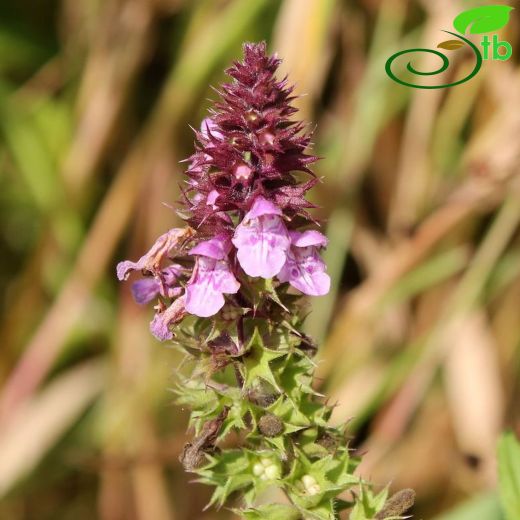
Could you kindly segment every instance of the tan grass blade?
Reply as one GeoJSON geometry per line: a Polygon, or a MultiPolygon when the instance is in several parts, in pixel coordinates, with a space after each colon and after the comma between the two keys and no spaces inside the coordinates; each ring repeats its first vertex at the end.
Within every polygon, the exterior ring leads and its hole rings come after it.
{"type": "Polygon", "coordinates": [[[26,402],[17,412],[8,426],[0,432],[0,496],[4,495],[17,481],[31,471],[47,452],[74,423],[104,386],[103,363],[99,361],[89,361],[60,375],[38,394],[26,402]]]}

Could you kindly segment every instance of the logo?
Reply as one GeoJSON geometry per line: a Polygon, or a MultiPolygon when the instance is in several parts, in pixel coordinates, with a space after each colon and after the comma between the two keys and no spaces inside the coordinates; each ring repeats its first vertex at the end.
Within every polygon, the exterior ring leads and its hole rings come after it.
{"type": "Polygon", "coordinates": [[[416,69],[410,60],[406,66],[406,70],[412,75],[423,77],[435,76],[444,72],[448,69],[450,62],[448,56],[439,50],[423,48],[417,48],[400,51],[392,55],[386,62],[385,69],[388,76],[397,83],[409,87],[423,89],[435,89],[452,87],[465,83],[474,77],[480,70],[484,60],[493,60],[506,61],[511,57],[513,52],[511,44],[506,41],[500,41],[496,33],[491,37],[486,33],[496,32],[508,23],[512,7],[500,5],[478,7],[464,11],[455,18],[453,24],[456,32],[442,31],[456,38],[438,43],[437,48],[446,51],[452,51],[467,47],[472,51],[476,59],[475,66],[467,76],[459,80],[444,84],[436,85],[420,85],[400,78],[393,72],[392,67],[395,61],[402,56],[411,53],[426,53],[435,55],[442,60],[442,64],[436,70],[427,72],[416,69]],[[480,43],[480,48],[466,37],[465,34],[476,35],[485,34],[480,43]]]}

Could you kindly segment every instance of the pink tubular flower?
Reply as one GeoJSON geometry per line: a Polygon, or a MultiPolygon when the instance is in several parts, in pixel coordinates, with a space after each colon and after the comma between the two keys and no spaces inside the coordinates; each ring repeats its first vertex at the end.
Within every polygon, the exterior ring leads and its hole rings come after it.
{"type": "MultiPolygon", "coordinates": [[[[319,158],[309,152],[312,135],[305,133],[305,125],[293,120],[292,87],[284,80],[277,81],[275,72],[280,62],[279,58],[266,56],[265,44],[246,44],[244,61],[235,63],[228,71],[232,81],[224,84],[220,90],[221,98],[195,132],[197,143],[194,153],[186,160],[188,165],[182,199],[183,207],[178,213],[186,223],[185,229],[172,229],[158,238],[148,252],[135,262],[127,260],[117,265],[118,280],[126,280],[133,270],[142,271],[144,278],[132,284],[132,292],[136,302],[142,305],[158,299],[151,328],[154,335],[162,340],[171,338],[174,324],[188,313],[202,318],[215,316],[227,302],[231,314],[244,312],[245,308],[256,304],[257,283],[252,283],[249,277],[278,278],[309,295],[322,295],[329,291],[330,280],[318,251],[327,243],[325,237],[316,231],[297,232],[300,227],[306,229],[315,221],[307,210],[315,206],[306,199],[307,193],[318,181],[309,167],[319,158]],[[302,178],[302,174],[311,175],[311,179],[302,178]],[[236,297],[225,296],[240,292],[236,297]]],[[[275,319],[268,304],[262,310],[266,319],[275,319]]]]}
{"type": "Polygon", "coordinates": [[[223,306],[225,302],[223,294],[234,294],[240,289],[240,284],[230,270],[227,256],[230,249],[229,239],[221,234],[207,241],[202,242],[190,250],[189,254],[197,256],[195,267],[191,278],[186,286],[186,310],[190,313],[202,317],[208,317],[217,313],[223,306]]]}
{"type": "Polygon", "coordinates": [[[237,258],[244,271],[249,275],[255,277],[260,276],[267,279],[272,277],[279,273],[286,261],[287,253],[290,246],[290,238],[282,218],[282,212],[280,208],[260,195],[254,201],[251,208],[235,231],[232,241],[237,249],[237,258]]]}
{"type": "Polygon", "coordinates": [[[288,282],[294,287],[307,295],[318,296],[328,294],[330,287],[330,276],[325,272],[326,267],[318,252],[318,247],[324,247],[327,243],[326,237],[317,231],[313,230],[309,230],[302,232],[294,231],[290,231],[291,247],[287,255],[287,261],[278,275],[278,279],[282,282],[288,282]]]}

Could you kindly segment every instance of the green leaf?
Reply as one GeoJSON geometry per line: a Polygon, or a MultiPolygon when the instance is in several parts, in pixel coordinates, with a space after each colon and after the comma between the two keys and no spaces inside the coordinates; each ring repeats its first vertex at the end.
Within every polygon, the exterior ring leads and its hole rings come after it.
{"type": "Polygon", "coordinates": [[[312,376],[314,365],[312,361],[305,356],[298,357],[294,355],[290,355],[285,362],[280,375],[280,383],[283,387],[287,395],[292,399],[296,401],[302,398],[304,393],[322,397],[321,394],[317,393],[312,387],[312,376]]]}
{"type": "Polygon", "coordinates": [[[491,6],[482,6],[467,10],[458,15],[454,20],[453,24],[456,30],[465,35],[469,27],[469,34],[481,34],[496,31],[505,26],[509,22],[510,12],[513,8],[505,5],[495,5],[491,6]]]}
{"type": "Polygon", "coordinates": [[[289,310],[283,303],[280,299],[274,287],[272,279],[265,279],[264,282],[264,289],[267,294],[267,296],[280,306],[282,308],[286,311],[289,312],[289,310]]]}
{"type": "Polygon", "coordinates": [[[243,401],[238,400],[230,403],[229,410],[228,414],[222,426],[221,431],[219,435],[220,438],[225,438],[229,432],[233,429],[239,430],[247,427],[244,418],[251,409],[250,403],[243,401]]]}
{"type": "Polygon", "coordinates": [[[281,419],[284,424],[284,431],[286,434],[295,432],[311,424],[309,418],[303,414],[296,408],[291,400],[285,397],[281,396],[274,404],[267,408],[268,411],[281,419]]]}
{"type": "Polygon", "coordinates": [[[246,510],[234,510],[234,512],[247,520],[299,520],[301,516],[300,512],[295,507],[281,504],[270,504],[261,506],[260,507],[246,510]]]}
{"type": "Polygon", "coordinates": [[[356,499],[356,503],[349,516],[349,520],[371,520],[383,508],[388,496],[388,489],[386,488],[376,495],[369,489],[362,486],[360,497],[356,499]]]}
{"type": "Polygon", "coordinates": [[[231,493],[238,490],[242,490],[254,483],[254,479],[251,473],[249,455],[245,450],[228,450],[212,456],[207,456],[212,463],[196,472],[201,476],[197,481],[206,484],[215,486],[215,490],[207,507],[212,505],[223,506],[231,493]]]}
{"type": "MultiPolygon", "coordinates": [[[[237,490],[241,490],[252,484],[252,479],[249,475],[245,475],[234,475],[229,477],[224,484],[217,486],[209,502],[206,507],[217,505],[218,507],[222,507],[228,499],[231,494],[237,490]]],[[[200,482],[204,482],[202,478],[200,482]]],[[[206,483],[212,484],[210,481],[206,483]]]]}
{"type": "Polygon", "coordinates": [[[337,519],[337,515],[335,513],[335,505],[333,500],[329,499],[325,499],[315,507],[305,511],[306,515],[305,518],[311,520],[333,520],[337,519]]]}
{"type": "Polygon", "coordinates": [[[200,384],[189,382],[185,380],[174,388],[174,392],[177,396],[176,401],[179,405],[188,407],[199,412],[212,413],[217,409],[219,402],[218,398],[214,390],[200,384]]]}
{"type": "Polygon", "coordinates": [[[338,452],[334,455],[329,454],[314,462],[310,461],[300,449],[295,447],[294,451],[296,456],[295,463],[287,479],[289,496],[294,504],[306,510],[312,510],[317,518],[328,518],[319,516],[316,508],[320,509],[325,504],[332,512],[333,499],[341,492],[359,483],[359,477],[352,475],[349,471],[349,456],[347,451],[342,453],[338,452]],[[311,491],[305,480],[312,478],[317,486],[317,490],[311,491]]]}
{"type": "Polygon", "coordinates": [[[246,372],[245,383],[247,387],[250,387],[256,378],[262,378],[272,384],[277,390],[282,392],[274,376],[269,363],[274,360],[287,354],[286,352],[274,351],[264,347],[261,335],[256,327],[252,337],[246,348],[247,353],[244,357],[244,364],[246,368],[246,372]]]}
{"type": "Polygon", "coordinates": [[[513,433],[507,433],[501,436],[498,446],[498,456],[499,472],[500,492],[502,507],[506,516],[507,520],[517,520],[520,516],[520,445],[513,433]]]}

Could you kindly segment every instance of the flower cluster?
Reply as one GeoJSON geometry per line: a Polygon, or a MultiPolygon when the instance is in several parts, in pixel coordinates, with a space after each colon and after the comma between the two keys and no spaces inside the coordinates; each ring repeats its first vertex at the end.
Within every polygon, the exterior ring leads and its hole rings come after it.
{"type": "MultiPolygon", "coordinates": [[[[154,335],[161,340],[172,339],[171,325],[181,320],[186,313],[202,317],[214,316],[226,303],[225,295],[236,295],[249,278],[275,279],[280,283],[287,283],[304,294],[318,296],[326,294],[330,287],[330,279],[318,251],[327,245],[327,238],[318,231],[308,228],[314,221],[305,209],[313,206],[304,197],[305,192],[317,181],[307,166],[318,158],[305,153],[311,139],[302,133],[303,125],[288,118],[295,110],[289,105],[291,90],[284,81],[276,81],[273,76],[280,60],[265,55],[265,45],[245,45],[245,61],[236,64],[227,72],[235,81],[222,87],[222,101],[196,132],[197,150],[189,159],[187,187],[182,191],[186,210],[183,215],[191,227],[171,230],[159,237],[148,253],[136,262],[121,262],[117,269],[119,279],[124,281],[132,270],[140,270],[151,277],[134,283],[133,292],[137,303],[148,303],[156,297],[160,298],[151,328],[154,335]],[[188,256],[188,266],[184,268],[175,260],[175,256],[188,256]],[[312,176],[310,181],[298,182],[297,171],[312,176]]],[[[227,300],[230,305],[240,307],[247,303],[245,296],[241,294],[227,300]]]]}
{"type": "Polygon", "coordinates": [[[306,310],[300,295],[320,296],[328,293],[331,283],[319,251],[328,244],[308,210],[314,207],[304,196],[318,182],[309,167],[318,158],[308,153],[310,139],[302,123],[293,120],[292,89],[275,75],[280,60],[266,55],[265,44],[245,44],[243,61],[235,63],[227,72],[233,80],[220,88],[221,99],[196,132],[196,151],[189,159],[180,213],[187,226],[165,232],[137,262],[125,261],[116,266],[119,279],[125,281],[132,271],[140,271],[146,276],[133,284],[132,293],[139,304],[157,301],[150,331],[161,340],[169,340],[187,356],[175,391],[178,403],[191,409],[190,424],[195,434],[179,457],[186,471],[197,473],[199,481],[215,487],[210,504],[222,507],[233,494],[241,494],[241,509],[236,512],[246,519],[337,520],[339,510],[350,509],[350,520],[364,520],[389,517],[383,509],[387,496],[386,489],[375,495],[367,484],[353,474],[358,462],[348,448],[343,427],[333,428],[327,424],[333,409],[313,387],[315,344],[301,329],[306,310]],[[261,494],[272,485],[281,488],[291,503],[258,505],[261,494]],[[232,430],[239,432],[240,446],[223,448],[221,441],[232,430]]]}

